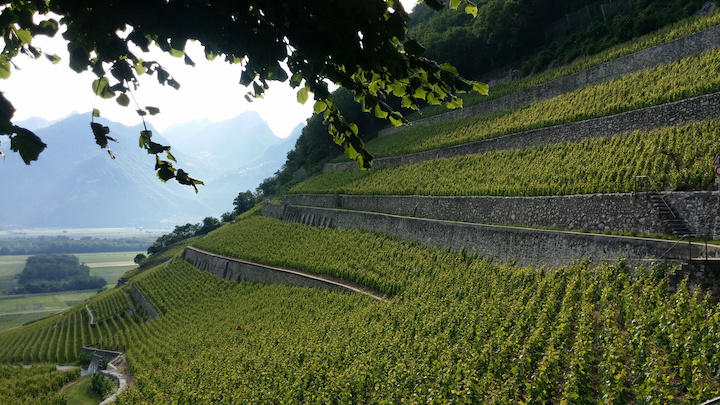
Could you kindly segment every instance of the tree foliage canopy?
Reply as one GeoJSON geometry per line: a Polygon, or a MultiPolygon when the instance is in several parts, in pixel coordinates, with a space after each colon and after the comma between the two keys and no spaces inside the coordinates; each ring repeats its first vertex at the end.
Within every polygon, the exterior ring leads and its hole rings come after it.
{"type": "MultiPolygon", "coordinates": [[[[474,90],[487,93],[487,86],[463,79],[451,65],[437,63],[423,56],[424,47],[408,36],[408,15],[398,0],[305,0],[301,2],[288,0],[135,0],[113,1],[78,0],[4,1],[0,19],[0,32],[6,43],[0,57],[0,78],[10,76],[12,59],[21,53],[37,58],[43,54],[31,44],[36,35],[54,36],[62,25],[70,56],[69,65],[76,72],[91,71],[97,76],[91,88],[101,98],[115,98],[119,104],[129,106],[140,75],[155,75],[159,83],[177,89],[181,86],[162,65],[142,58],[152,45],[194,66],[184,49],[188,41],[197,41],[203,46],[206,59],[222,58],[227,62],[240,65],[239,82],[250,89],[245,98],[262,97],[272,81],[288,82],[297,92],[298,101],[305,104],[313,94],[315,112],[322,115],[333,140],[364,168],[370,168],[372,158],[358,135],[358,127],[345,119],[333,100],[327,83],[339,85],[349,90],[365,111],[387,119],[394,125],[401,125],[406,121],[388,102],[388,97],[400,97],[404,108],[418,109],[421,102],[459,107],[463,104],[455,94],[474,90]]],[[[12,124],[13,106],[0,94],[0,134],[10,135],[12,150],[19,152],[26,163],[36,159],[45,146],[36,135],[12,124]]],[[[173,166],[174,159],[167,146],[152,142],[152,132],[141,132],[140,146],[156,156],[158,176],[164,181],[174,178],[181,183],[195,187],[199,182],[173,166]]],[[[109,129],[93,122],[92,129],[99,146],[107,147],[109,129]]],[[[467,0],[451,0],[451,6],[457,8],[463,3],[468,14],[477,14],[477,8],[467,0]]],[[[137,106],[139,116],[158,114],[159,108],[137,106]]],[[[439,0],[425,0],[433,8],[443,7],[439,0]]]]}
{"type": "Polygon", "coordinates": [[[21,287],[17,292],[38,293],[71,290],[94,289],[105,287],[106,282],[103,278],[91,275],[89,266],[80,262],[76,256],[64,254],[46,254],[27,257],[25,268],[16,276],[21,287]]]}

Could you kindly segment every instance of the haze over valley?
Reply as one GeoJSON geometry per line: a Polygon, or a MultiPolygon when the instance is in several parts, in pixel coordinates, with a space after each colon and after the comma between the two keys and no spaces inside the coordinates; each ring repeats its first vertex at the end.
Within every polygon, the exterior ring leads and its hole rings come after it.
{"type": "Polygon", "coordinates": [[[110,135],[119,141],[108,145],[117,159],[111,159],[106,149],[102,149],[95,143],[90,126],[90,113],[75,114],[51,123],[37,117],[17,124],[34,131],[48,145],[37,160],[26,166],[16,153],[10,152],[0,166],[0,181],[6,190],[0,215],[1,229],[122,227],[169,228],[179,223],[197,222],[208,216],[218,217],[223,213],[231,210],[233,198],[241,191],[254,190],[263,179],[269,177],[281,167],[305,125],[299,125],[285,138],[277,137],[255,111],[247,111],[232,119],[215,123],[208,121],[193,121],[172,126],[159,134],[148,122],[148,129],[153,131],[153,141],[173,146],[171,150],[178,161],[177,166],[205,183],[196,194],[191,187],[183,186],[174,181],[163,183],[157,178],[154,168],[155,158],[138,147],[138,137],[143,125],[131,127],[101,118],[95,120],[110,128],[110,135]]]}

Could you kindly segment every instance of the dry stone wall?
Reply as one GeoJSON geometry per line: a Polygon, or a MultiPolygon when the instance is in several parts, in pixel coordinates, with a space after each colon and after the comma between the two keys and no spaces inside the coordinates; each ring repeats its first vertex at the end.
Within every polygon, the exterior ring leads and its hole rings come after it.
{"type": "MultiPolygon", "coordinates": [[[[568,76],[563,77],[528,89],[472,106],[419,120],[413,122],[413,126],[421,126],[433,123],[481,115],[515,108],[551,98],[562,94],[629,74],[641,71],[659,65],[711,50],[720,45],[720,25],[708,29],[613,60],[568,76]]],[[[382,130],[378,136],[385,136],[403,130],[403,127],[393,127],[382,130]]]]}
{"type": "MultiPolygon", "coordinates": [[[[651,204],[648,193],[628,193],[529,197],[503,197],[481,196],[455,197],[361,195],[326,195],[300,194],[284,196],[283,205],[263,207],[267,215],[279,218],[284,217],[284,207],[291,205],[321,207],[386,213],[400,215],[475,223],[504,224],[533,227],[545,227],[571,230],[608,231],[633,231],[641,233],[666,233],[665,229],[656,209],[651,204]]],[[[692,233],[698,236],[710,236],[716,239],[720,238],[720,197],[717,192],[665,192],[661,194],[675,214],[685,221],[692,233]]]]}
{"type": "Polygon", "coordinates": [[[134,283],[131,287],[131,292],[141,305],[148,315],[148,321],[151,321],[160,317],[159,313],[155,309],[152,305],[144,296],[137,286],[134,283]]]}
{"type": "Polygon", "coordinates": [[[366,293],[373,296],[377,299],[379,295],[367,289],[355,288],[345,283],[341,284],[328,278],[287,269],[283,269],[244,261],[239,259],[226,257],[192,247],[187,247],[183,252],[182,257],[192,263],[194,267],[201,271],[205,271],[227,281],[240,282],[244,281],[307,287],[322,288],[337,291],[366,293]]]}
{"type": "MultiPolygon", "coordinates": [[[[541,147],[558,143],[575,142],[594,137],[609,136],[637,131],[644,131],[667,126],[673,126],[710,119],[720,118],[720,92],[689,99],[600,118],[565,124],[507,135],[499,137],[418,153],[374,159],[372,169],[379,169],[417,163],[426,161],[508,149],[520,149],[530,147],[541,147]]],[[[324,168],[324,172],[358,169],[357,162],[328,163],[324,168]]]]}
{"type": "MultiPolygon", "coordinates": [[[[571,232],[554,231],[478,224],[409,217],[386,214],[326,208],[295,206],[290,205],[283,210],[284,219],[312,226],[331,226],[377,232],[428,245],[459,251],[463,248],[501,261],[515,261],[522,266],[560,266],[590,257],[595,264],[605,260],[614,261],[620,258],[636,261],[672,259],[686,260],[690,258],[720,257],[720,247],[701,244],[637,238],[631,238],[571,232]]],[[[273,213],[268,209],[268,215],[273,213]]]]}

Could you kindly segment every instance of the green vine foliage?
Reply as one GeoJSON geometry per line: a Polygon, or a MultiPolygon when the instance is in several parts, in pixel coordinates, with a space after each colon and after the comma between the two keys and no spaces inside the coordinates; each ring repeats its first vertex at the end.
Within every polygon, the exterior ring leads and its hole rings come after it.
{"type": "MultiPolygon", "coordinates": [[[[130,279],[163,316],[151,322],[126,316],[128,305],[122,289],[105,292],[86,303],[104,319],[91,329],[82,304],[59,316],[0,334],[0,363],[55,361],[56,354],[78,356],[81,341],[124,351],[135,381],[118,399],[118,403],[271,403],[296,404],[360,403],[497,404],[522,403],[586,404],[590,403],[697,404],[720,395],[720,346],[720,308],[715,297],[681,283],[673,293],[668,290],[670,269],[660,267],[632,270],[621,263],[590,266],[585,261],[561,268],[523,268],[464,253],[441,251],[375,234],[328,228],[310,228],[273,219],[248,216],[209,235],[201,244],[204,248],[243,259],[334,275],[377,286],[395,296],[381,302],[360,294],[348,294],[319,289],[222,280],[178,258],[142,272],[130,279]]],[[[0,377],[0,402],[7,403],[5,392],[4,380],[0,377]]]]}
{"type": "Polygon", "coordinates": [[[714,186],[713,158],[720,145],[715,135],[720,129],[720,120],[709,120],[701,122],[643,132],[587,139],[580,142],[555,144],[543,147],[496,151],[437,160],[365,172],[356,170],[330,172],[313,177],[291,189],[289,193],[332,194],[464,196],[479,195],[502,196],[528,196],[631,192],[638,186],[637,176],[649,176],[653,187],[660,189],[691,190],[711,190],[714,186]]]}
{"type": "MultiPolygon", "coordinates": [[[[395,126],[408,122],[388,104],[388,97],[401,98],[403,108],[418,109],[421,102],[461,108],[462,102],[455,94],[472,91],[487,94],[487,85],[463,79],[451,65],[437,63],[422,56],[424,48],[407,35],[408,14],[397,0],[293,1],[289,0],[251,1],[132,0],[121,2],[100,2],[89,0],[50,0],[21,2],[1,2],[0,33],[5,41],[5,47],[0,55],[0,77],[10,77],[13,58],[22,52],[37,59],[43,53],[31,45],[36,35],[54,36],[62,25],[70,54],[69,67],[78,72],[91,71],[98,77],[92,84],[93,92],[103,98],[115,98],[120,105],[128,106],[141,75],[155,76],[160,84],[179,89],[181,84],[158,62],[144,60],[135,48],[147,53],[153,44],[168,54],[181,58],[189,65],[195,64],[185,50],[187,41],[198,41],[204,48],[205,57],[210,60],[221,57],[227,62],[240,65],[240,83],[249,88],[245,98],[262,97],[272,81],[287,82],[298,91],[298,101],[306,102],[313,93],[315,112],[322,113],[331,136],[363,168],[370,168],[372,158],[358,136],[357,126],[346,121],[334,102],[328,88],[329,81],[352,92],[365,111],[387,119],[395,126]],[[47,16],[50,12],[60,16],[59,22],[51,17],[34,23],[33,15],[47,16]]],[[[11,124],[14,109],[8,100],[0,97],[0,134],[11,136],[11,147],[19,152],[27,164],[36,159],[45,146],[38,138],[11,124]]],[[[173,166],[175,160],[169,155],[167,160],[157,160],[158,175],[162,181],[174,178],[182,184],[194,186],[201,183],[173,166]]],[[[451,1],[454,8],[464,5],[467,14],[477,14],[477,8],[467,0],[451,1]]],[[[155,107],[137,108],[140,117],[159,112],[155,107]]],[[[92,129],[97,138],[108,133],[102,128],[92,129]]],[[[153,154],[152,143],[144,143],[140,144],[153,154]]],[[[442,7],[438,1],[427,1],[431,7],[442,7]]],[[[55,62],[58,57],[48,56],[55,62]]]]}

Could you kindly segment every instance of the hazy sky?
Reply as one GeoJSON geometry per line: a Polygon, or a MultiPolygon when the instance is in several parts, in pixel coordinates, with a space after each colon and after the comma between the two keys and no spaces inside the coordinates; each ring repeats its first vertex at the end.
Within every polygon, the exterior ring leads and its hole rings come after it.
{"type": "MultiPolygon", "coordinates": [[[[193,68],[185,66],[181,58],[176,58],[157,52],[152,57],[139,55],[146,60],[155,60],[161,63],[181,85],[179,92],[168,86],[159,85],[155,76],[143,76],[139,90],[134,94],[140,107],[151,106],[160,108],[161,114],[145,117],[159,132],[171,125],[197,119],[207,119],[219,121],[231,118],[247,110],[255,110],[266,121],[277,136],[287,137],[293,128],[311,116],[312,110],[312,99],[303,106],[296,101],[296,91],[284,83],[271,82],[265,98],[249,103],[243,98],[248,89],[238,84],[241,66],[228,64],[219,58],[212,62],[205,60],[201,46],[188,42],[187,53],[197,65],[193,68]]],[[[13,72],[9,79],[0,81],[0,89],[13,104],[16,109],[14,120],[21,120],[36,116],[51,120],[59,119],[73,112],[87,112],[98,107],[102,116],[111,120],[133,126],[141,122],[132,103],[129,107],[120,107],[114,99],[103,100],[93,94],[91,85],[95,77],[92,73],[77,74],[68,67],[68,57],[65,43],[61,40],[49,40],[43,37],[37,37],[32,44],[47,53],[59,55],[62,59],[57,65],[53,65],[45,58],[34,60],[22,55],[13,60],[20,69],[13,72]]],[[[409,12],[417,0],[401,0],[409,12]]]]}

